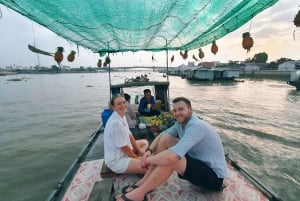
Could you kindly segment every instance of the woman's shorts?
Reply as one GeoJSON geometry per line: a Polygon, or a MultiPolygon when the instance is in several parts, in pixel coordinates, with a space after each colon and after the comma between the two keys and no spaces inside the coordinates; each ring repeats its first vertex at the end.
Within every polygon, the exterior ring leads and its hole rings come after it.
{"type": "Polygon", "coordinates": [[[113,172],[118,173],[122,173],[126,172],[127,169],[129,165],[131,158],[126,156],[123,157],[118,159],[116,159],[112,161],[107,164],[106,164],[113,172]]]}

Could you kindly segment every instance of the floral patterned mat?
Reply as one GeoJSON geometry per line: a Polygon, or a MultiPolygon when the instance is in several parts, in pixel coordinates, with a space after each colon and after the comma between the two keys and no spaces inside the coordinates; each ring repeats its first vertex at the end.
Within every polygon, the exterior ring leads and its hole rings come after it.
{"type": "MultiPolygon", "coordinates": [[[[165,200],[180,201],[188,200],[199,201],[238,201],[267,201],[268,199],[258,190],[242,175],[231,166],[229,164],[228,166],[230,178],[224,180],[225,187],[222,192],[209,192],[191,184],[191,183],[185,180],[179,179],[176,173],[173,173],[166,183],[162,185],[152,192],[148,193],[147,198],[148,201],[167,201],[165,200]]],[[[62,200],[65,201],[87,201],[96,181],[100,181],[103,180],[100,175],[103,159],[101,159],[82,163],[82,164],[76,175],[71,183],[62,200]]],[[[136,175],[129,175],[125,174],[113,178],[113,185],[116,193],[120,193],[122,188],[127,185],[135,183],[140,178],[136,175]]]]}

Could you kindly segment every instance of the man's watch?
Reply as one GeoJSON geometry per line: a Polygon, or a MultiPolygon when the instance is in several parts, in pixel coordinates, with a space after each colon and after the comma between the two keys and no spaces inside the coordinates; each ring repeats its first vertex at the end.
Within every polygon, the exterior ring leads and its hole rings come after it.
{"type": "Polygon", "coordinates": [[[153,151],[149,146],[145,151],[147,152],[148,151],[152,152],[151,153],[152,155],[153,151]]]}

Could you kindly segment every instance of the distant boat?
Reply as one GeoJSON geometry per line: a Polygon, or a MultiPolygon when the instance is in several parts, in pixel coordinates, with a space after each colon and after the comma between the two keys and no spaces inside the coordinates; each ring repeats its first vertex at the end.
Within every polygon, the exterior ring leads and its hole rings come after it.
{"type": "Polygon", "coordinates": [[[0,76],[13,75],[14,75],[17,73],[15,72],[1,71],[0,74],[0,76]]]}
{"type": "Polygon", "coordinates": [[[240,70],[238,69],[231,69],[223,68],[221,69],[217,68],[213,69],[205,68],[199,67],[201,68],[192,69],[188,70],[187,75],[187,79],[201,80],[205,81],[224,80],[234,80],[234,79],[239,77],[240,70]]]}
{"type": "Polygon", "coordinates": [[[106,70],[102,69],[98,69],[97,71],[98,73],[109,72],[106,70]]]}
{"type": "Polygon", "coordinates": [[[296,70],[298,71],[292,71],[291,74],[290,79],[291,80],[287,81],[287,85],[288,84],[292,86],[296,87],[296,90],[300,90],[300,70],[296,70]]]}

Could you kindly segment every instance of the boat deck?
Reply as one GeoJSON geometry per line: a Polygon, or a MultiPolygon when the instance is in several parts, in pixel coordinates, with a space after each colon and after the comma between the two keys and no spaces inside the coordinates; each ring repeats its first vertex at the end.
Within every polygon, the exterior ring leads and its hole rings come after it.
{"type": "MultiPolygon", "coordinates": [[[[140,178],[139,175],[132,175],[126,174],[105,176],[101,176],[101,170],[103,167],[103,144],[103,135],[100,135],[92,148],[85,161],[81,163],[80,167],[77,171],[66,192],[62,199],[64,201],[86,201],[113,200],[114,195],[122,193],[121,192],[122,187],[135,183],[140,178]]],[[[177,174],[174,172],[167,182],[155,190],[147,194],[146,200],[151,201],[176,200],[180,201],[184,200],[219,201],[234,201],[238,200],[251,201],[265,201],[269,199],[260,191],[243,175],[228,163],[230,178],[224,180],[225,188],[220,192],[210,192],[193,185],[189,182],[178,178],[177,174]]]]}
{"type": "MultiPolygon", "coordinates": [[[[176,173],[174,172],[167,182],[155,190],[147,194],[146,200],[151,201],[176,200],[180,201],[184,200],[219,201],[234,201],[238,200],[251,201],[267,201],[269,199],[255,187],[242,175],[230,165],[228,165],[230,175],[230,179],[225,179],[224,183],[226,187],[220,192],[212,192],[204,190],[196,186],[185,180],[179,179],[176,173]]],[[[82,163],[80,167],[65,194],[62,200],[65,201],[79,201],[112,200],[113,196],[121,193],[122,187],[135,183],[140,178],[139,175],[132,175],[124,174],[109,178],[103,178],[100,173],[103,163],[103,159],[96,160],[88,161],[82,163]]]]}

